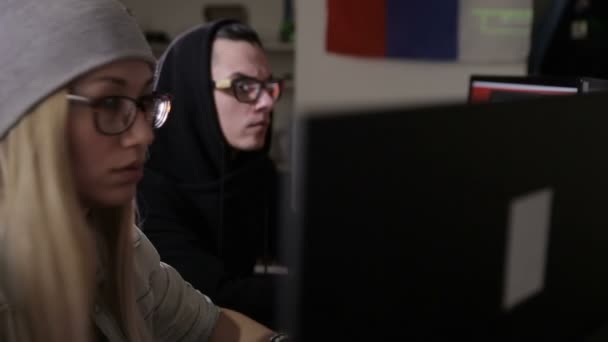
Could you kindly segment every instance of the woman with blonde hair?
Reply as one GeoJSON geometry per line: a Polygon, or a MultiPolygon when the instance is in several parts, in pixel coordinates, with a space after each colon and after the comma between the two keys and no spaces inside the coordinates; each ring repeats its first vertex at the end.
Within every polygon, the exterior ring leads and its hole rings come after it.
{"type": "Polygon", "coordinates": [[[265,341],[282,339],[266,328],[238,313],[218,308],[205,296],[186,283],[173,268],[160,262],[158,254],[147,239],[134,225],[134,197],[137,182],[141,179],[147,146],[153,141],[153,127],[159,127],[167,117],[170,105],[169,96],[151,93],[154,59],[141,32],[124,7],[114,0],[5,0],[0,3],[0,167],[0,341],[265,341]]]}

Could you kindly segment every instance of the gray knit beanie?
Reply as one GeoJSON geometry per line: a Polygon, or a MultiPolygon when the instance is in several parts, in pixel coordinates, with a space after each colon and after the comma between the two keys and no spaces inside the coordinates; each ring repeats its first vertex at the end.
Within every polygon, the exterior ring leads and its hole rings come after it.
{"type": "Polygon", "coordinates": [[[124,6],[115,0],[0,0],[0,137],[4,137],[9,130],[30,110],[38,103],[79,76],[98,67],[120,59],[129,58],[139,58],[153,64],[155,60],[147,43],[134,18],[129,14],[124,6]]]}

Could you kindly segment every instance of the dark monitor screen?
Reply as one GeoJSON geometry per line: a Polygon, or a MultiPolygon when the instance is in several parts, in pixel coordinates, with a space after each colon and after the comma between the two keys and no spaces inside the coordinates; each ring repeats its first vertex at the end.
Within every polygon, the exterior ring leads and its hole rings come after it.
{"type": "Polygon", "coordinates": [[[284,248],[290,269],[291,283],[281,291],[280,317],[298,341],[594,341],[607,339],[608,299],[608,105],[604,95],[584,95],[471,106],[464,105],[416,109],[377,109],[317,112],[298,121],[295,167],[297,224],[287,231],[284,248]]]}

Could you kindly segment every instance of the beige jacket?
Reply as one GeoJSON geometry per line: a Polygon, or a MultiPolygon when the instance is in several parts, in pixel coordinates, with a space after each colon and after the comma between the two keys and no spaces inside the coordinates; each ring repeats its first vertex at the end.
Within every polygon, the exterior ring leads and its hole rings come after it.
{"type": "MultiPolygon", "coordinates": [[[[135,247],[136,296],[138,305],[148,326],[150,332],[157,342],[172,341],[207,341],[219,315],[219,308],[212,303],[208,298],[193,288],[181,278],[175,269],[161,262],[157,252],[150,242],[140,230],[136,231],[135,247]]],[[[115,320],[101,304],[95,306],[94,316],[96,325],[109,342],[126,342],[126,338],[118,327],[115,320]]],[[[2,297],[0,292],[0,341],[11,329],[10,307],[2,297]]]]}

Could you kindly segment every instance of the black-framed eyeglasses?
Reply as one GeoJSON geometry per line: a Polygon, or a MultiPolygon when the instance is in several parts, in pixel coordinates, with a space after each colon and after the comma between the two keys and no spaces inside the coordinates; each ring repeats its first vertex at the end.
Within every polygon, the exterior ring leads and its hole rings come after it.
{"type": "Polygon", "coordinates": [[[224,90],[231,90],[232,93],[239,102],[247,103],[251,104],[257,102],[261,95],[263,90],[267,91],[268,93],[275,102],[278,101],[282,93],[283,87],[283,81],[279,79],[274,79],[274,78],[264,81],[249,77],[244,76],[233,79],[225,79],[213,82],[215,89],[224,90]]]}
{"type": "Polygon", "coordinates": [[[84,104],[90,106],[93,110],[96,129],[102,134],[109,135],[118,135],[128,130],[136,120],[137,114],[140,111],[144,113],[146,121],[150,122],[154,128],[159,128],[163,125],[167,118],[171,108],[171,96],[167,94],[160,94],[154,93],[135,99],[124,96],[108,96],[97,99],[93,99],[79,95],[73,94],[66,95],[68,100],[84,104]]]}

